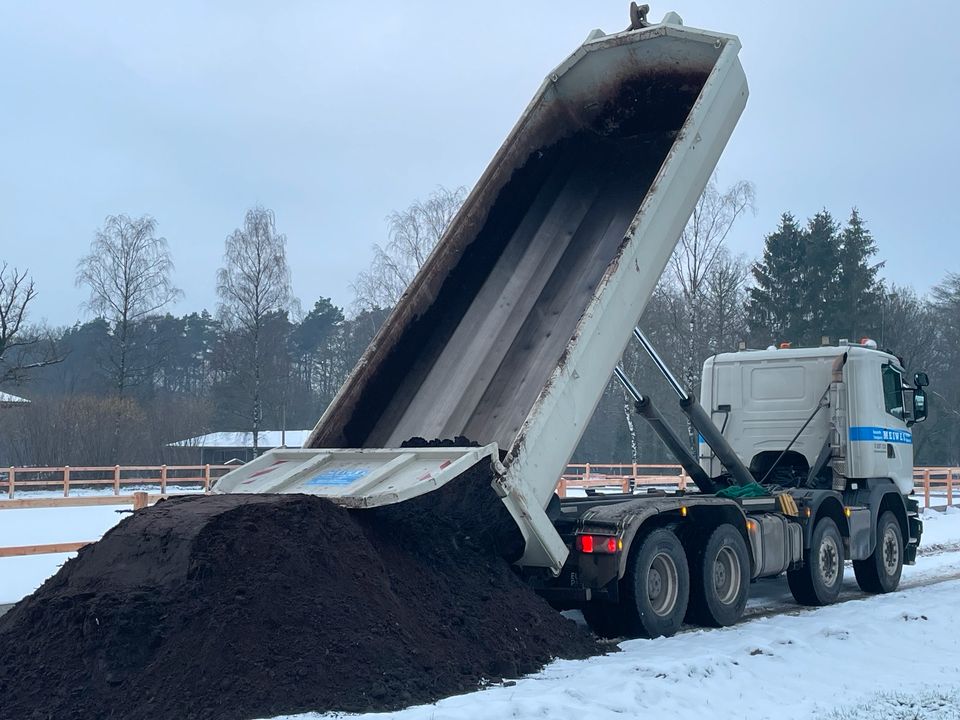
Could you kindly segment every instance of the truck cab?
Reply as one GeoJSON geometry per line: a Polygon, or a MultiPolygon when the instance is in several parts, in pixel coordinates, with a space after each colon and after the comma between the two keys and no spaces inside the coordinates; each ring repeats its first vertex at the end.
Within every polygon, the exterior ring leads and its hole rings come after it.
{"type": "MultiPolygon", "coordinates": [[[[911,426],[926,418],[925,377],[921,372],[912,387],[905,382],[906,373],[899,358],[890,352],[879,350],[871,340],[858,345],[845,344],[811,348],[786,348],[718,354],[708,359],[703,366],[701,404],[754,476],[786,487],[809,486],[844,491],[859,480],[884,477],[892,481],[904,496],[913,490],[913,451],[911,426]]],[[[719,461],[708,445],[701,441],[699,449],[700,465],[712,476],[721,473],[719,461]]]]}

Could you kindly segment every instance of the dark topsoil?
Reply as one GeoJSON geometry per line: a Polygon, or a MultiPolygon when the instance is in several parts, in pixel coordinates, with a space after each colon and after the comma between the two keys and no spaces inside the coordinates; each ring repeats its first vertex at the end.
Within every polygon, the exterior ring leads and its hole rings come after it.
{"type": "Polygon", "coordinates": [[[306,495],[227,495],[166,500],[125,520],[0,619],[0,718],[243,719],[314,710],[368,711],[394,709],[473,689],[484,681],[532,673],[554,657],[584,657],[599,651],[593,639],[529,590],[500,555],[517,553],[519,536],[489,485],[489,475],[474,469],[439,490],[396,506],[352,512],[306,495]]]}

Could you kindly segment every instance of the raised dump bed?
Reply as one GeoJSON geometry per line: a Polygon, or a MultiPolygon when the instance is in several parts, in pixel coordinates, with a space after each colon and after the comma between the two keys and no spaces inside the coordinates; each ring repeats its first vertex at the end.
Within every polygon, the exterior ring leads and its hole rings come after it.
{"type": "Polygon", "coordinates": [[[326,449],[396,448],[411,437],[466,437],[484,446],[495,443],[503,453],[495,484],[529,541],[523,563],[559,569],[567,552],[543,512],[566,465],[712,171],[746,102],[747,86],[737,55],[740,45],[734,36],[683,27],[672,13],[663,24],[607,35],[598,31],[548,76],[440,241],[306,442],[305,448],[326,449]]]}

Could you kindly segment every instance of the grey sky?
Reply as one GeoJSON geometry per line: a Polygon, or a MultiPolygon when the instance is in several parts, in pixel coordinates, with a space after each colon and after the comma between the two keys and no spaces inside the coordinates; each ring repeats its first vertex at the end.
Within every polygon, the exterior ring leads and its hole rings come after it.
{"type": "MultiPolygon", "coordinates": [[[[440,185],[472,185],[548,71],[574,49],[593,27],[616,31],[627,25],[627,0],[576,1],[469,3],[152,3],[4,3],[0,9],[0,260],[31,270],[40,292],[32,318],[63,325],[77,318],[85,295],[73,286],[74,268],[106,214],[153,214],[172,249],[185,299],[173,310],[215,309],[214,277],[225,239],[255,202],[276,210],[279,231],[286,232],[296,294],[308,309],[320,295],[349,306],[351,281],[370,259],[370,244],[385,238],[385,216],[440,185]]],[[[947,271],[960,271],[960,255],[956,254],[955,181],[960,155],[955,135],[960,101],[960,50],[946,29],[960,26],[960,3],[735,3],[677,0],[651,8],[654,20],[675,8],[687,24],[739,34],[744,46],[741,56],[751,88],[750,103],[719,166],[721,183],[747,178],[757,185],[759,212],[738,225],[731,240],[734,249],[754,257],[784,209],[804,218],[825,206],[842,218],[857,204],[878,241],[887,278],[925,290],[947,271]]]]}

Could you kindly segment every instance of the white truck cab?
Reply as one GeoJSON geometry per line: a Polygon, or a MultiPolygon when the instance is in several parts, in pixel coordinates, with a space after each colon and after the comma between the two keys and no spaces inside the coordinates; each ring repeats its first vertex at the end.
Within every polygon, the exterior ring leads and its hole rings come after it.
{"type": "MultiPolygon", "coordinates": [[[[919,385],[912,387],[905,382],[905,371],[896,355],[876,349],[875,343],[868,341],[862,344],[725,353],[710,357],[703,366],[701,402],[729,443],[755,476],[762,477],[777,463],[769,478],[787,486],[807,485],[842,490],[857,479],[890,478],[904,496],[913,490],[913,453],[911,425],[926,418],[925,375],[918,374],[919,385]],[[826,447],[830,449],[829,458],[818,468],[817,462],[826,447]],[[813,467],[816,478],[805,481],[813,467]]],[[[702,467],[713,476],[721,471],[719,462],[707,444],[701,441],[699,457],[702,467]]]]}

